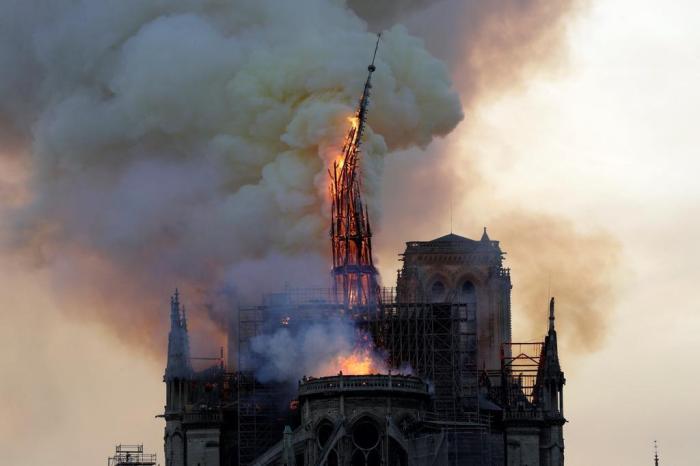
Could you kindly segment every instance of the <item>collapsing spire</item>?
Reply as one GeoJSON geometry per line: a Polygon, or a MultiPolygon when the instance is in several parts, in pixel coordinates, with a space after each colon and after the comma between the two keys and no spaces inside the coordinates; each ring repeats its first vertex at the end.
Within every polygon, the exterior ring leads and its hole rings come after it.
{"type": "Polygon", "coordinates": [[[357,173],[360,149],[366,121],[370,97],[372,75],[376,68],[374,64],[378,48],[380,35],[378,35],[371,64],[368,67],[368,74],[355,116],[351,119],[352,125],[345,139],[340,162],[334,163],[331,175],[332,222],[330,233],[332,245],[334,288],[347,307],[365,306],[378,302],[378,273],[373,264],[371,240],[371,229],[366,206],[362,203],[361,192],[361,180],[357,173]]]}
{"type": "Polygon", "coordinates": [[[171,305],[171,310],[170,314],[171,326],[168,339],[168,359],[164,379],[168,381],[176,379],[188,377],[192,371],[190,360],[190,352],[186,318],[184,308],[180,306],[179,295],[177,288],[170,301],[171,305]]]}

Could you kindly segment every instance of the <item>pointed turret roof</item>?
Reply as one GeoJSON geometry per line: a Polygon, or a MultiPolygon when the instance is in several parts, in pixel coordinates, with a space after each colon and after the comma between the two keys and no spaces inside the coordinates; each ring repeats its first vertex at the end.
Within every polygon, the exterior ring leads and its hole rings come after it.
{"type": "Polygon", "coordinates": [[[179,296],[179,292],[176,288],[174,295],[170,299],[171,306],[170,315],[171,326],[168,338],[168,346],[167,365],[165,371],[164,379],[167,381],[180,378],[185,378],[190,376],[192,372],[190,357],[189,339],[187,329],[187,325],[184,310],[180,305],[179,296]]]}
{"type": "Polygon", "coordinates": [[[654,444],[654,460],[655,466],[659,466],[659,462],[658,449],[657,442],[655,439],[654,444]]]}
{"type": "Polygon", "coordinates": [[[549,378],[564,379],[559,360],[558,355],[557,334],[555,328],[555,299],[552,297],[549,304],[549,326],[548,333],[545,339],[542,356],[542,377],[549,378]]]}
{"type": "Polygon", "coordinates": [[[483,233],[481,239],[482,242],[489,242],[491,241],[487,233],[487,229],[485,226],[483,229],[483,233]]]}

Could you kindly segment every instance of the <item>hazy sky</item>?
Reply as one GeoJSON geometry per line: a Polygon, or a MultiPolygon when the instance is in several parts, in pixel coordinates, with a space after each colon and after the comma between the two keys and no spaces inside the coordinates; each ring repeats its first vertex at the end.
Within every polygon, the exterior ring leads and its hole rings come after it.
{"type": "MultiPolygon", "coordinates": [[[[568,33],[569,62],[534,76],[505,95],[481,103],[443,144],[450,148],[458,176],[466,178],[473,162],[488,182],[480,186],[465,210],[455,212],[454,231],[475,237],[488,218],[489,203],[537,206],[540,211],[566,215],[583,231],[604,228],[621,241],[623,257],[619,280],[618,307],[610,310],[609,331],[599,351],[582,356],[562,355],[567,381],[565,395],[568,423],[565,429],[567,463],[571,466],[597,465],[624,466],[651,464],[652,440],[659,439],[662,464],[681,466],[698,465],[696,420],[700,417],[698,358],[700,354],[700,297],[697,293],[700,184],[696,182],[699,165],[695,126],[700,119],[700,29],[700,12],[694,1],[675,1],[662,6],[654,1],[609,0],[595,2],[587,12],[571,22],[568,33]]],[[[162,376],[164,362],[144,359],[141,351],[124,344],[100,324],[67,319],[70,309],[57,309],[48,277],[40,272],[19,272],[5,260],[0,268],[0,343],[0,393],[7,411],[0,422],[0,443],[5,463],[17,465],[60,464],[101,465],[116,443],[143,443],[162,458],[162,420],[153,417],[162,411],[164,395],[162,376]]],[[[397,264],[387,255],[381,263],[384,276],[391,276],[397,264]]],[[[434,226],[434,237],[446,232],[447,222],[434,226]]],[[[518,338],[518,302],[514,302],[515,333],[518,338]]],[[[551,289],[556,296],[556,277],[551,289]]]]}

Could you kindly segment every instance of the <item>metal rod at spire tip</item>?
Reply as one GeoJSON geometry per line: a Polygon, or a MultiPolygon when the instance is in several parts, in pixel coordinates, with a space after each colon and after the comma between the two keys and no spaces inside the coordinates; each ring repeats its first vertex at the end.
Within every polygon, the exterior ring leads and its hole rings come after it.
{"type": "Polygon", "coordinates": [[[376,66],[374,66],[377,53],[379,44],[381,37],[381,33],[382,32],[378,33],[372,60],[370,67],[370,71],[374,71],[375,67],[376,66]]]}

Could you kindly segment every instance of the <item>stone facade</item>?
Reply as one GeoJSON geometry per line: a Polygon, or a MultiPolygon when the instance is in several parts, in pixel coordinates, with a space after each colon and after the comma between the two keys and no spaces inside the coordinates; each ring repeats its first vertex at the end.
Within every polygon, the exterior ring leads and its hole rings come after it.
{"type": "MultiPolygon", "coordinates": [[[[530,375],[523,376],[522,368],[507,365],[504,361],[519,361],[511,339],[510,279],[498,241],[492,241],[485,232],[479,242],[451,234],[431,241],[407,243],[393,303],[381,303],[381,309],[390,316],[372,324],[393,335],[406,333],[407,338],[391,342],[389,336],[383,336],[388,356],[400,364],[405,351],[430,358],[429,365],[414,364],[416,376],[379,375],[363,376],[344,375],[301,380],[296,393],[257,381],[252,372],[226,372],[222,364],[197,372],[191,368],[186,319],[177,294],[171,300],[171,325],[165,374],[166,394],[164,443],[166,466],[245,466],[249,465],[326,466],[564,466],[564,375],[559,364],[553,300],[550,304],[549,332],[542,343],[524,343],[537,350],[526,358],[531,364],[530,375]],[[443,399],[446,392],[472,401],[458,403],[443,399]],[[412,350],[412,345],[434,346],[433,351],[412,350]]],[[[325,301],[315,299],[305,304],[317,312],[325,301]]],[[[337,304],[327,303],[326,307],[337,313],[337,304]]]]}
{"type": "Polygon", "coordinates": [[[503,254],[497,241],[491,241],[485,230],[480,241],[476,241],[453,234],[446,235],[431,241],[419,242],[408,242],[403,256],[403,265],[397,280],[397,293],[399,301],[421,300],[426,299],[432,302],[464,302],[476,312],[479,352],[478,367],[493,370],[500,369],[501,358],[500,351],[502,343],[511,341],[511,317],[510,298],[511,286],[509,270],[503,267],[503,254]]]}

